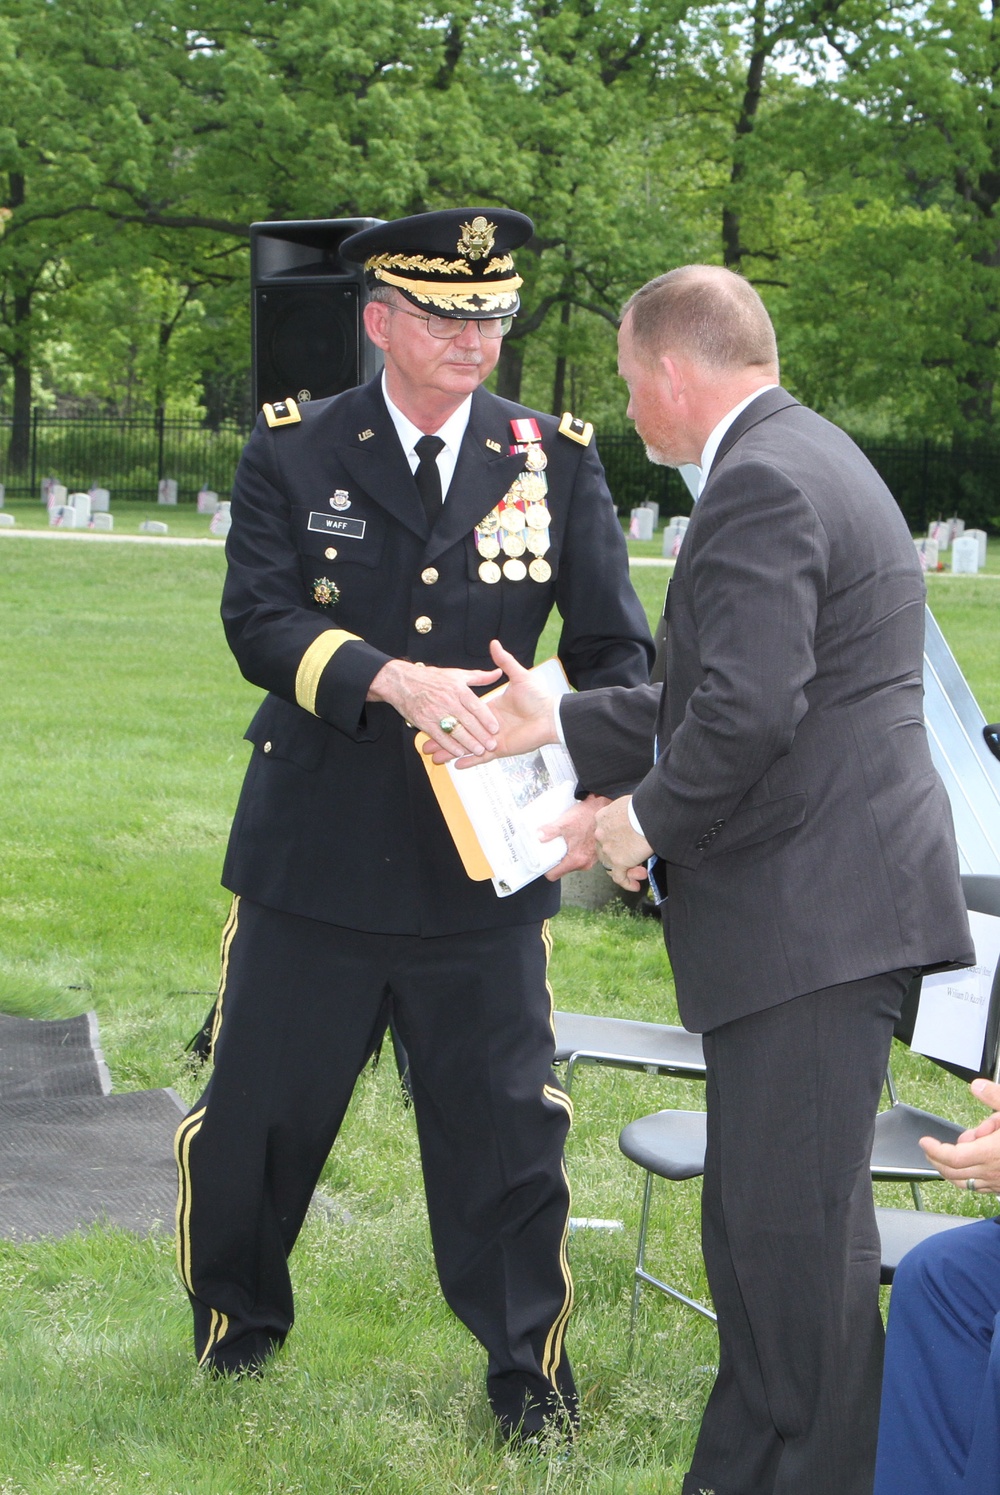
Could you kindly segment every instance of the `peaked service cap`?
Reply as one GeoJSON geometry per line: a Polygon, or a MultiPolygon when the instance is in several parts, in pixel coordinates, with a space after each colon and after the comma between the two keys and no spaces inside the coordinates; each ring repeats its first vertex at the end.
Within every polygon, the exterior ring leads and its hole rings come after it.
{"type": "Polygon", "coordinates": [[[368,284],[382,283],[397,288],[412,304],[439,315],[472,319],[509,315],[519,310],[521,278],[515,272],[512,251],[525,243],[534,231],[533,221],[525,215],[508,209],[474,207],[435,211],[386,222],[349,236],[338,246],[343,257],[364,264],[368,284]]]}

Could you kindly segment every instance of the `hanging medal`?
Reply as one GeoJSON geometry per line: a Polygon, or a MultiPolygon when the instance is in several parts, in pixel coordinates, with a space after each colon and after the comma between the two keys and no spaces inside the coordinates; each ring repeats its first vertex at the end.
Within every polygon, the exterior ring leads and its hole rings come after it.
{"type": "Polygon", "coordinates": [[[525,470],[518,476],[499,507],[502,530],[507,536],[507,543],[501,542],[503,551],[510,558],[503,565],[504,574],[514,581],[529,576],[539,584],[548,581],[552,576],[551,565],[543,558],[550,546],[549,531],[551,516],[547,503],[547,456],[541,444],[541,433],[535,418],[511,419],[512,442],[510,454],[524,453],[525,470]],[[533,558],[526,564],[519,558],[527,552],[533,558]]]}

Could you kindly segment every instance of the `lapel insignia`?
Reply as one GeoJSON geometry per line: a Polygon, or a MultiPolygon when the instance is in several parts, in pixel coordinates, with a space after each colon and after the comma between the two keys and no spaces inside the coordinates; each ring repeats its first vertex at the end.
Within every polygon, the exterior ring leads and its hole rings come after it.
{"type": "Polygon", "coordinates": [[[367,428],[359,433],[357,439],[360,441],[366,441],[373,437],[374,433],[371,428],[367,428]]]}
{"type": "Polygon", "coordinates": [[[487,437],[485,444],[487,448],[494,452],[499,453],[502,451],[501,444],[487,437]]]}
{"type": "Polygon", "coordinates": [[[289,396],[286,400],[269,403],[264,403],[262,409],[268,426],[272,428],[300,422],[301,416],[296,401],[289,396]]]}
{"type": "Polygon", "coordinates": [[[338,511],[345,511],[350,507],[351,501],[347,490],[337,489],[330,498],[329,502],[332,508],[338,511]]]}
{"type": "Polygon", "coordinates": [[[563,414],[558,428],[559,433],[584,446],[590,445],[594,432],[593,425],[574,416],[568,411],[563,414]]]}

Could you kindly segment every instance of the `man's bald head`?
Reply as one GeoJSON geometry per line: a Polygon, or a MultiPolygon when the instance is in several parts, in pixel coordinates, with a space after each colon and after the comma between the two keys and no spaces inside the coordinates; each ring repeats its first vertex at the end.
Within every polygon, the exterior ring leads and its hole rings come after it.
{"type": "Polygon", "coordinates": [[[773,326],[758,293],[744,278],[720,266],[694,265],[677,268],[646,283],[623,307],[636,355],[652,363],[666,355],[680,356],[720,375],[754,371],[778,378],[778,354],[773,326]]]}

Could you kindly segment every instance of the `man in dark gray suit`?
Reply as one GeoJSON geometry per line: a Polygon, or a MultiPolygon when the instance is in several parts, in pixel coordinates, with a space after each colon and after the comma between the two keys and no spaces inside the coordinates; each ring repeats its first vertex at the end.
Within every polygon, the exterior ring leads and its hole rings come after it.
{"type": "Polygon", "coordinates": [[[867,1160],[894,1020],[913,972],[972,959],[949,804],[929,754],[922,712],[923,583],[911,537],[889,491],[851,439],[780,389],[774,332],[758,295],[742,278],[715,267],[691,266],[661,276],[639,290],[626,306],[618,350],[632,417],[654,463],[699,465],[703,484],[667,596],[663,688],[604,689],[563,699],[558,727],[510,655],[494,650],[513,683],[498,707],[505,753],[564,736],[586,790],[620,796],[598,815],[599,855],[618,884],[635,890],[648,869],[666,894],[663,923],[683,1021],[706,1036],[708,1141],[703,1197],[703,1247],[720,1330],[720,1362],[683,1495],[871,1495],[883,1334],[878,1309],[879,1250],[867,1160]]]}

